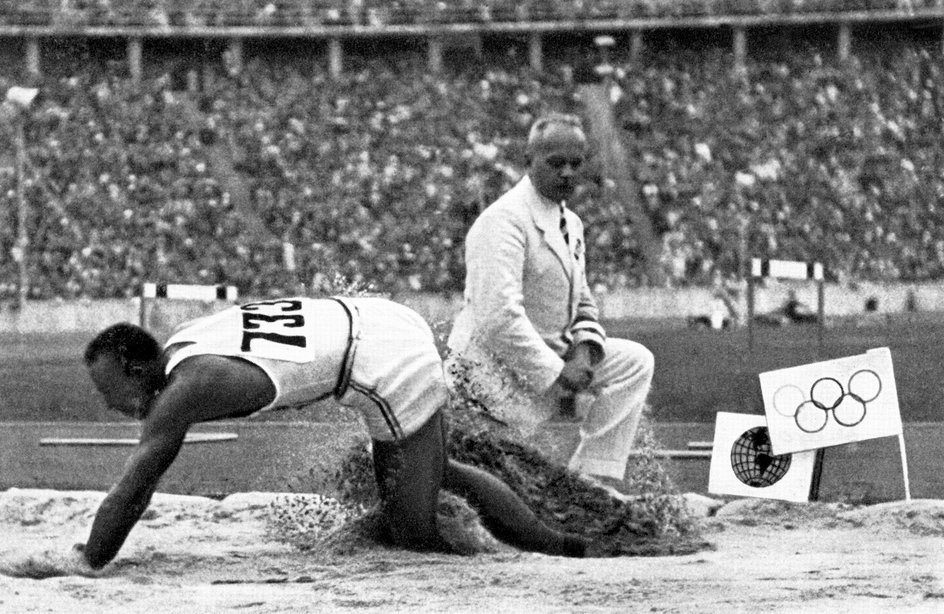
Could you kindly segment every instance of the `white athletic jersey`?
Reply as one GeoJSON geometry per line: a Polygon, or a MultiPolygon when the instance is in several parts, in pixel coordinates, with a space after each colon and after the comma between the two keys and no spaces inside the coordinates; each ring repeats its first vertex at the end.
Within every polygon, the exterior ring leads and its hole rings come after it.
{"type": "Polygon", "coordinates": [[[278,389],[276,399],[266,409],[306,404],[331,395],[342,382],[342,371],[345,367],[345,357],[351,342],[351,317],[339,300],[294,297],[285,299],[260,301],[233,307],[187,323],[166,342],[165,349],[175,345],[181,345],[171,356],[165,370],[168,375],[184,359],[198,355],[215,355],[241,358],[263,368],[278,389]],[[306,365],[304,370],[297,369],[291,364],[306,365]]]}
{"type": "Polygon", "coordinates": [[[165,351],[174,348],[166,367],[167,375],[186,358],[208,354],[241,358],[259,367],[268,375],[276,389],[276,399],[258,411],[303,406],[334,396],[340,404],[358,410],[373,440],[398,441],[413,434],[447,403],[448,395],[440,359],[430,327],[415,311],[386,299],[369,297],[347,298],[338,297],[328,299],[295,298],[261,301],[231,308],[186,324],[167,341],[165,351]]]}

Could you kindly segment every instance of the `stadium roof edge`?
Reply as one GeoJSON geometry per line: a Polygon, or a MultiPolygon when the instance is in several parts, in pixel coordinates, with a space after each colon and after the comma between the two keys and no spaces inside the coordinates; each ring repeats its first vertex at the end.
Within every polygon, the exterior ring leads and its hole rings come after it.
{"type": "Polygon", "coordinates": [[[944,26],[944,6],[910,11],[867,11],[764,15],[699,16],[672,18],[621,19],[421,24],[373,25],[271,26],[167,26],[133,25],[70,26],[58,25],[16,25],[0,24],[0,37],[100,37],[195,38],[341,38],[419,36],[460,34],[522,34],[585,31],[621,31],[694,28],[784,26],[938,21],[944,26]]]}

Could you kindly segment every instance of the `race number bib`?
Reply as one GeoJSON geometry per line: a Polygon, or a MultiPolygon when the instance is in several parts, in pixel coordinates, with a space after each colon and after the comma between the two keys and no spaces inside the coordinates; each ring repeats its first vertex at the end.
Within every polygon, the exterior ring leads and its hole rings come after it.
{"type": "Polygon", "coordinates": [[[295,299],[281,299],[253,302],[239,307],[242,328],[240,351],[248,355],[265,358],[298,362],[309,362],[314,354],[312,346],[315,341],[314,318],[306,305],[311,303],[295,299]]]}

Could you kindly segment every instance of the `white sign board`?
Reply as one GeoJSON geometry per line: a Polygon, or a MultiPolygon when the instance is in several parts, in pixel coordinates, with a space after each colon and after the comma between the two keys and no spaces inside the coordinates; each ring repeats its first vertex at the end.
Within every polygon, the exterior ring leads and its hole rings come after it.
{"type": "Polygon", "coordinates": [[[712,494],[741,496],[801,502],[807,502],[809,498],[816,452],[805,452],[777,456],[773,454],[765,418],[761,415],[718,412],[716,422],[709,476],[708,491],[712,494]]]}
{"type": "Polygon", "coordinates": [[[870,439],[902,434],[902,425],[890,349],[878,348],[859,355],[766,372],[759,375],[766,417],[774,452],[780,454],[816,449],[870,439]]]}

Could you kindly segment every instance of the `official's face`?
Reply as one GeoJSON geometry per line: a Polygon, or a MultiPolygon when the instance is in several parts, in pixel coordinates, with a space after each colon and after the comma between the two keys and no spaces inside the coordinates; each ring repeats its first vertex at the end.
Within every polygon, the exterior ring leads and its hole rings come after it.
{"type": "Polygon", "coordinates": [[[552,125],[532,147],[530,152],[529,175],[536,190],[543,196],[555,202],[569,199],[578,185],[581,169],[585,161],[586,153],[586,140],[581,130],[570,126],[552,125]]]}

